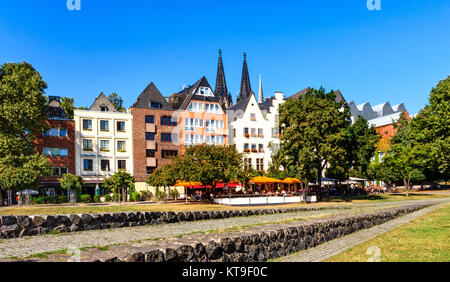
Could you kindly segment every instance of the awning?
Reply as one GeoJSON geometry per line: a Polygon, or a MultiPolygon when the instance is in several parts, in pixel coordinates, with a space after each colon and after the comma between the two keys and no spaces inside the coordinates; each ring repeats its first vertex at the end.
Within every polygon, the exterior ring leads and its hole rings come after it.
{"type": "Polygon", "coordinates": [[[287,184],[297,184],[302,182],[298,179],[292,178],[287,178],[283,180],[282,183],[287,184]]]}
{"type": "Polygon", "coordinates": [[[282,181],[274,178],[264,177],[255,177],[249,181],[249,183],[258,184],[265,184],[278,183],[282,183],[282,181]]]}

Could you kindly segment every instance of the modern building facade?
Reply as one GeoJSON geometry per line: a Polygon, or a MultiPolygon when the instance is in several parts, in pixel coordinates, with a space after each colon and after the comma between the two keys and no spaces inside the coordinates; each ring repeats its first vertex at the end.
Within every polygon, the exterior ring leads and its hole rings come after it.
{"type": "Polygon", "coordinates": [[[75,121],[67,118],[66,114],[62,108],[60,102],[60,97],[54,96],[49,96],[49,105],[47,110],[48,118],[46,122],[48,129],[42,136],[33,141],[38,152],[46,156],[51,166],[53,171],[51,176],[41,180],[41,187],[46,195],[55,195],[60,187],[58,179],[63,175],[67,173],[75,174],[75,121]]]}
{"type": "MultiPolygon", "coordinates": [[[[133,174],[133,148],[132,144],[133,128],[132,122],[134,117],[129,113],[117,112],[114,106],[102,92],[96,99],[89,110],[74,110],[75,128],[75,162],[76,174],[82,176],[87,188],[98,188],[104,179],[121,170],[126,171],[133,174]]],[[[92,194],[92,189],[88,191],[92,194]]]]}

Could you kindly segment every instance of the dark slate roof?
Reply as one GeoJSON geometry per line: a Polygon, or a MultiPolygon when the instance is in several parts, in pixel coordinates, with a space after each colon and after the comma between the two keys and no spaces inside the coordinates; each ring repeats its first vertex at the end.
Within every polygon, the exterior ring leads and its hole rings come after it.
{"type": "MultiPolygon", "coordinates": [[[[311,90],[311,87],[308,87],[304,89],[289,97],[288,99],[297,99],[301,96],[304,96],[307,92],[311,90]]],[[[338,90],[334,91],[336,98],[335,100],[337,103],[342,102],[346,103],[346,101],[341,92],[339,91],[341,90],[338,90]]]]}
{"type": "Polygon", "coordinates": [[[251,88],[250,79],[248,71],[247,61],[246,57],[246,53],[244,53],[244,60],[242,74],[241,82],[241,86],[239,95],[238,100],[242,100],[249,97],[253,93],[251,88]]]}
{"type": "Polygon", "coordinates": [[[136,101],[132,106],[131,108],[151,108],[151,103],[153,102],[160,103],[162,107],[161,109],[166,110],[172,110],[172,107],[163,96],[159,90],[157,88],[153,82],[151,82],[146,88],[139,96],[136,101]]]}
{"type": "Polygon", "coordinates": [[[273,97],[269,97],[271,98],[266,98],[263,103],[259,104],[259,106],[262,111],[266,111],[266,112],[270,113],[270,108],[273,104],[273,100],[276,98],[273,97]]]}
{"type": "Polygon", "coordinates": [[[108,108],[108,111],[111,112],[115,112],[117,111],[111,101],[107,98],[103,92],[95,99],[95,101],[94,102],[89,109],[91,111],[101,111],[100,107],[104,107],[108,108]]]}
{"type": "Polygon", "coordinates": [[[60,97],[56,96],[49,96],[49,104],[46,111],[47,115],[49,119],[67,119],[67,116],[60,103],[60,97]]]}
{"type": "Polygon", "coordinates": [[[207,87],[211,88],[211,87],[206,78],[204,76],[193,85],[177,93],[178,94],[183,94],[187,95],[183,102],[179,109],[182,110],[186,110],[191,101],[200,101],[215,102],[220,103],[220,102],[217,97],[213,94],[214,96],[210,97],[199,95],[195,95],[195,94],[200,86],[207,87]]]}
{"type": "Polygon", "coordinates": [[[227,109],[227,110],[238,111],[240,110],[245,111],[250,100],[250,97],[246,97],[246,98],[240,100],[236,103],[227,109]]]}

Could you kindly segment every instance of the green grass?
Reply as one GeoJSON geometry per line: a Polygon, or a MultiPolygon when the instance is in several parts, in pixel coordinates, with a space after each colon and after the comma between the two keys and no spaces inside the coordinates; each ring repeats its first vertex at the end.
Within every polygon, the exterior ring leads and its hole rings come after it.
{"type": "Polygon", "coordinates": [[[373,246],[381,249],[381,262],[450,262],[450,204],[445,206],[412,221],[405,225],[377,237],[327,260],[329,262],[365,262],[371,257],[367,253],[368,248],[373,246]]]}

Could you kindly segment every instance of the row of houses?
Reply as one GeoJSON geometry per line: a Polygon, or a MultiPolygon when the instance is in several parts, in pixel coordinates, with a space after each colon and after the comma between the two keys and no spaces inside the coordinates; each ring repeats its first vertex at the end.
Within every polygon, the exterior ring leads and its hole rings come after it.
{"type": "MultiPolygon", "coordinates": [[[[114,106],[103,93],[98,96],[88,110],[74,110],[74,119],[68,119],[61,106],[59,97],[50,96],[48,127],[51,129],[36,141],[37,149],[47,157],[54,169],[53,176],[43,180],[42,185],[52,194],[58,189],[58,177],[66,173],[73,173],[83,177],[85,184],[85,192],[96,194],[104,179],[120,170],[125,170],[133,174],[136,180],[136,191],[148,189],[145,183],[147,176],[160,167],[170,162],[172,157],[182,154],[187,146],[199,144],[235,145],[238,151],[246,153],[244,163],[258,171],[266,171],[271,164],[272,156],[278,151],[279,143],[278,120],[279,116],[278,107],[288,99],[296,99],[308,92],[308,88],[286,98],[282,92],[275,92],[271,98],[264,98],[261,78],[257,95],[252,91],[248,69],[246,55],[244,57],[240,91],[235,104],[227,87],[221,51],[219,57],[216,83],[214,91],[205,76],[190,86],[185,87],[179,92],[165,97],[152,82],[146,87],[126,113],[116,111],[114,106]]],[[[360,116],[377,123],[376,119],[385,118],[405,110],[402,105],[391,109],[382,107],[380,114],[377,106],[371,110],[364,106],[355,106],[354,102],[347,103],[340,91],[336,91],[336,101],[343,102],[350,107],[353,122],[360,116]]]]}

